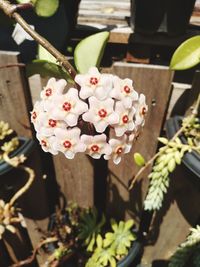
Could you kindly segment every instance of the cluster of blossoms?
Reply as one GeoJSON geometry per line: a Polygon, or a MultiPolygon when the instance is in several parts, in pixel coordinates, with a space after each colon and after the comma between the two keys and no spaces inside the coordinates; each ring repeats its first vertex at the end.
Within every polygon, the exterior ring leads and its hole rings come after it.
{"type": "Polygon", "coordinates": [[[77,74],[74,81],[79,85],[79,89],[71,88],[65,93],[66,81],[61,79],[57,81],[53,78],[48,81],[47,86],[41,91],[41,101],[37,101],[31,114],[31,119],[37,133],[37,137],[44,151],[49,152],[55,155],[60,151],[69,159],[73,159],[77,152],[84,152],[97,160],[103,155],[106,160],[113,159],[115,165],[119,163],[122,155],[130,151],[134,138],[136,138],[140,129],[144,125],[145,119],[145,115],[148,109],[145,100],[145,96],[136,92],[133,87],[132,80],[128,79],[120,79],[119,77],[109,74],[100,74],[97,68],[92,67],[87,74],[77,74]],[[108,127],[112,128],[114,132],[114,137],[110,138],[104,133],[108,127]]]}

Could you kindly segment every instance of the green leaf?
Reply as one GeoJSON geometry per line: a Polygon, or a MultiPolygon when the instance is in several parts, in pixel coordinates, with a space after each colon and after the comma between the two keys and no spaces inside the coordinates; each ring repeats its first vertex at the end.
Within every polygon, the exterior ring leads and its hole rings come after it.
{"type": "Polygon", "coordinates": [[[173,158],[169,161],[168,166],[168,168],[169,172],[173,172],[176,166],[176,162],[174,158],[173,158]]]}
{"type": "Polygon", "coordinates": [[[58,64],[58,63],[55,57],[46,50],[43,46],[39,45],[38,48],[38,59],[41,60],[45,60],[52,63],[57,64],[58,64]]]}
{"type": "Polygon", "coordinates": [[[109,37],[109,32],[102,32],[95,34],[88,37],[82,40],[76,47],[74,53],[74,61],[77,69],[79,73],[87,73],[90,67],[94,67],[95,65],[97,68],[101,65],[100,64],[104,51],[106,45],[109,37]]]}
{"type": "Polygon", "coordinates": [[[34,61],[26,66],[26,73],[28,77],[29,77],[35,74],[39,74],[43,77],[54,77],[58,79],[62,79],[60,78],[66,79],[69,83],[73,83],[68,74],[59,66],[53,63],[43,60],[34,60],[34,61]]]}
{"type": "Polygon", "coordinates": [[[163,137],[158,137],[158,141],[166,145],[168,143],[168,139],[163,137]]]}
{"type": "Polygon", "coordinates": [[[35,4],[35,12],[36,12],[38,16],[46,17],[50,17],[50,16],[54,15],[57,10],[59,6],[59,0],[37,0],[35,4]]]}
{"type": "Polygon", "coordinates": [[[143,156],[139,153],[134,153],[134,160],[137,165],[141,167],[145,165],[145,160],[143,156]]]}
{"type": "Polygon", "coordinates": [[[174,70],[184,70],[193,67],[199,63],[200,61],[200,35],[198,35],[187,40],[180,45],[174,53],[170,63],[170,68],[174,70]]]}

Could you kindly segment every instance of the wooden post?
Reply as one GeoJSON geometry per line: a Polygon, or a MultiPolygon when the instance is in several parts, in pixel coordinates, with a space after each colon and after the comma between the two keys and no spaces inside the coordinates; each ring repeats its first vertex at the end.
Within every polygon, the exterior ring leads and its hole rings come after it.
{"type": "MultiPolygon", "coordinates": [[[[117,218],[121,218],[129,216],[135,218],[136,222],[139,223],[143,204],[142,204],[145,196],[148,184],[148,180],[140,181],[136,183],[134,188],[130,191],[128,190],[129,184],[132,179],[137,172],[138,168],[134,163],[133,157],[133,153],[137,151],[143,155],[148,160],[155,153],[157,146],[157,138],[160,134],[163,124],[171,91],[171,85],[173,74],[167,67],[137,64],[121,63],[115,63],[112,69],[112,72],[122,78],[129,78],[133,80],[135,89],[140,93],[145,93],[147,102],[149,108],[143,132],[136,143],[134,144],[131,152],[123,157],[122,162],[118,165],[114,165],[111,161],[109,164],[109,177],[110,181],[108,210],[111,215],[117,218]]],[[[143,175],[146,179],[149,170],[143,175]]]]}

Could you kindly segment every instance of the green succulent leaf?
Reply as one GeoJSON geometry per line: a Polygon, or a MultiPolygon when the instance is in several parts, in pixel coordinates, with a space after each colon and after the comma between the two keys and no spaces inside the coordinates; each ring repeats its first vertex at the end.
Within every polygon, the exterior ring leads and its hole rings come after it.
{"type": "Polygon", "coordinates": [[[143,156],[139,153],[134,153],[134,160],[137,165],[141,167],[145,165],[145,160],[143,156]]]}
{"type": "Polygon", "coordinates": [[[59,0],[37,0],[35,3],[35,12],[36,12],[38,16],[46,17],[50,17],[50,16],[54,15],[57,10],[59,6],[59,0]]]}
{"type": "Polygon", "coordinates": [[[96,242],[97,236],[101,231],[101,229],[105,223],[105,216],[103,215],[99,223],[98,218],[98,214],[96,209],[94,208],[92,208],[82,214],[78,228],[79,228],[79,232],[78,237],[80,240],[85,240],[84,243],[87,247],[88,252],[89,251],[93,251],[94,246],[96,242]]]}
{"type": "Polygon", "coordinates": [[[104,51],[106,45],[109,37],[109,32],[101,32],[90,36],[82,40],[76,47],[74,53],[74,59],[75,65],[79,73],[84,73],[88,72],[89,68],[92,67],[96,66],[97,68],[101,65],[100,64],[104,51]]]}
{"type": "Polygon", "coordinates": [[[39,74],[43,77],[54,77],[58,79],[60,79],[62,78],[73,84],[74,83],[72,79],[69,76],[61,67],[56,64],[49,62],[45,60],[35,60],[31,63],[26,65],[26,71],[27,77],[29,77],[35,74],[39,74]]]}
{"type": "Polygon", "coordinates": [[[174,70],[184,70],[193,67],[199,63],[200,61],[200,35],[198,35],[187,40],[180,45],[175,52],[171,60],[170,64],[170,68],[174,70]]]}
{"type": "Polygon", "coordinates": [[[45,60],[52,63],[57,64],[58,64],[58,63],[55,57],[46,50],[43,46],[39,45],[38,48],[38,59],[41,60],[45,60]]]}

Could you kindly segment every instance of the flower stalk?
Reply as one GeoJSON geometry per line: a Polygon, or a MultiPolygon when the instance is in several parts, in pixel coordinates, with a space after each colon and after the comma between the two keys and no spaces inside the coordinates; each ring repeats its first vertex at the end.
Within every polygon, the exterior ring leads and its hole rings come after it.
{"type": "Polygon", "coordinates": [[[12,4],[8,1],[4,0],[0,0],[0,9],[2,9],[4,13],[15,20],[31,37],[38,43],[45,48],[48,52],[54,56],[61,65],[62,67],[66,69],[66,70],[72,78],[74,81],[75,75],[76,77],[76,72],[72,65],[69,62],[66,57],[61,53],[54,47],[43,37],[40,35],[28,25],[26,21],[16,12],[16,5],[12,4]]]}

